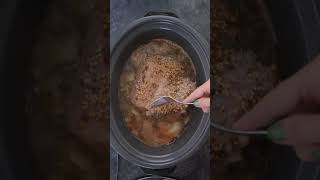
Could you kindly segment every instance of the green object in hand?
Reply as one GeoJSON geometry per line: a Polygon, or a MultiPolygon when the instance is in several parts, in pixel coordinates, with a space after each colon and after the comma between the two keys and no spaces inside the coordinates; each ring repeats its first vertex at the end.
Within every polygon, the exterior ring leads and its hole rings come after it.
{"type": "Polygon", "coordinates": [[[317,150],[313,152],[312,155],[315,160],[320,161],[320,150],[317,150]]]}
{"type": "Polygon", "coordinates": [[[193,103],[193,104],[195,107],[199,107],[199,100],[195,100],[193,103]]]}
{"type": "Polygon", "coordinates": [[[274,124],[268,128],[268,132],[267,136],[270,140],[275,141],[283,141],[285,138],[285,134],[283,129],[280,123],[278,122],[274,124]]]}

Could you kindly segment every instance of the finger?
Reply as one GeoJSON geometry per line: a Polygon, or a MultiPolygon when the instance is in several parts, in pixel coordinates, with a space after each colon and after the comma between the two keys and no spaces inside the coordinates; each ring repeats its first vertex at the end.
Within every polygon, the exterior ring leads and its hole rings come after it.
{"type": "Polygon", "coordinates": [[[265,126],[269,124],[273,121],[277,119],[281,118],[285,116],[289,113],[293,111],[299,103],[299,101],[307,100],[320,100],[320,96],[318,94],[320,86],[317,86],[315,82],[318,78],[318,69],[320,65],[320,55],[316,60],[307,65],[301,70],[289,79],[282,83],[274,90],[262,99],[253,109],[234,124],[234,128],[246,130],[250,129],[254,129],[265,126]]]}
{"type": "Polygon", "coordinates": [[[205,114],[206,113],[210,112],[210,108],[202,108],[202,110],[205,114]]]}
{"type": "Polygon", "coordinates": [[[280,143],[292,145],[299,144],[319,144],[320,142],[320,115],[310,114],[299,114],[297,115],[293,115],[286,118],[282,120],[271,126],[268,130],[268,136],[274,141],[280,143]]]}
{"type": "Polygon", "coordinates": [[[307,161],[311,161],[315,160],[313,156],[313,153],[316,149],[317,148],[311,145],[296,145],[298,146],[294,146],[295,151],[300,160],[307,161]]]}
{"type": "Polygon", "coordinates": [[[210,98],[208,97],[203,97],[205,98],[201,98],[197,100],[196,99],[195,105],[196,107],[209,109],[210,107],[210,98]]]}
{"type": "Polygon", "coordinates": [[[288,117],[285,122],[284,130],[288,135],[288,140],[292,142],[292,143],[301,144],[309,143],[312,144],[319,143],[320,141],[320,115],[310,114],[298,114],[300,115],[295,115],[291,117],[288,117]]]}
{"type": "Polygon", "coordinates": [[[285,116],[295,108],[299,102],[301,96],[300,87],[298,80],[298,78],[292,77],[282,83],[263,98],[250,112],[246,114],[239,120],[234,124],[233,128],[237,129],[246,130],[256,129],[270,124],[274,120],[281,118],[285,116]]]}
{"type": "Polygon", "coordinates": [[[210,94],[210,80],[208,80],[208,81],[204,83],[204,84],[199,87],[193,92],[182,102],[187,103],[188,103],[192,102],[197,99],[204,96],[209,96],[210,94]]]}

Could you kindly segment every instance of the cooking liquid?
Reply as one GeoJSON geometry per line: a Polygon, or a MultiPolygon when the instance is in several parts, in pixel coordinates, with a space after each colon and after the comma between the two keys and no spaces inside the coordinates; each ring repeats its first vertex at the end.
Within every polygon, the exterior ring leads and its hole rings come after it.
{"type": "Polygon", "coordinates": [[[181,133],[183,129],[190,119],[190,112],[182,105],[178,105],[173,103],[159,107],[155,109],[148,109],[147,105],[151,103],[154,99],[161,95],[169,95],[178,99],[182,100],[186,97],[196,88],[195,79],[195,71],[190,58],[182,48],[170,41],[162,39],[155,39],[137,48],[131,55],[129,59],[125,64],[123,71],[120,78],[120,88],[119,93],[120,107],[126,126],[134,136],[145,144],[151,146],[156,146],[167,145],[173,142],[181,133]]]}

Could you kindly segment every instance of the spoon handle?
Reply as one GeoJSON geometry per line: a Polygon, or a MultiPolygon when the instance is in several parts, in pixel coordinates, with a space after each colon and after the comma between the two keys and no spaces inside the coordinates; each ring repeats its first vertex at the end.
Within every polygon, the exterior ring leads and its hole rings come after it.
{"type": "Polygon", "coordinates": [[[223,132],[225,132],[238,135],[245,135],[249,136],[254,135],[268,135],[268,131],[263,130],[259,131],[249,131],[235,130],[228,128],[225,127],[215,123],[211,121],[210,124],[212,127],[223,132]]]}
{"type": "Polygon", "coordinates": [[[178,103],[186,105],[194,105],[193,101],[192,103],[185,103],[174,98],[170,97],[171,99],[178,103]]]}
{"type": "Polygon", "coordinates": [[[194,103],[183,103],[181,104],[190,105],[194,105],[194,103]]]}

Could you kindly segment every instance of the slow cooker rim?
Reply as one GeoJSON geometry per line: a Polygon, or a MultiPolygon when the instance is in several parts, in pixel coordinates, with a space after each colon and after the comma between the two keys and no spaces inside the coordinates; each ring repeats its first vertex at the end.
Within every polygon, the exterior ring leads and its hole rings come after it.
{"type": "MultiPolygon", "coordinates": [[[[183,154],[182,152],[178,158],[176,155],[174,159],[170,158],[165,162],[159,158],[152,161],[144,162],[147,160],[135,156],[131,153],[120,143],[118,138],[114,133],[113,125],[111,125],[111,134],[110,132],[111,145],[117,152],[125,158],[129,160],[130,159],[134,161],[138,165],[142,167],[151,168],[161,168],[170,166],[177,163],[191,155],[193,151],[194,153],[205,141],[203,136],[207,136],[209,129],[210,120],[209,115],[202,115],[201,119],[207,119],[207,122],[204,122],[203,125],[205,128],[200,135],[197,140],[202,140],[202,142],[194,141],[194,146],[190,146],[183,154]]],[[[160,21],[166,20],[173,21],[178,25],[182,26],[184,28],[188,29],[196,39],[202,48],[203,49],[206,60],[202,62],[205,66],[209,67],[209,46],[207,42],[202,37],[198,32],[188,25],[182,22],[177,18],[160,15],[154,15],[156,16],[144,17],[139,19],[131,23],[128,27],[126,31],[121,34],[120,38],[117,42],[112,48],[111,57],[113,57],[114,50],[117,46],[125,37],[128,32],[135,28],[151,21],[158,20],[162,20],[160,21]]],[[[111,105],[111,124],[113,124],[114,118],[114,110],[111,105]]],[[[112,60],[111,66],[112,70],[111,75],[112,77],[115,62],[112,60]]],[[[204,73],[207,80],[211,74],[206,71],[204,73]]],[[[188,141],[194,138],[195,133],[194,133],[188,141]]],[[[195,132],[199,131],[199,127],[198,127],[195,132]]]]}

